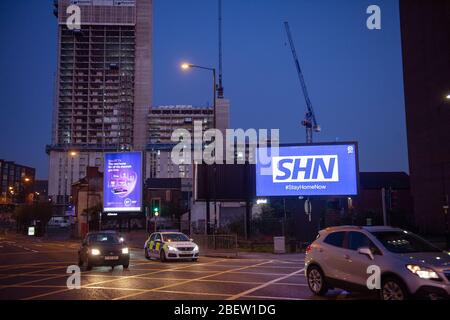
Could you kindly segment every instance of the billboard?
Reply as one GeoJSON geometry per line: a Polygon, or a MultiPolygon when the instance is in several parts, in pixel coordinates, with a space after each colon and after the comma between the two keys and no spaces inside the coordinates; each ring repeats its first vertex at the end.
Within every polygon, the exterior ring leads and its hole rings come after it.
{"type": "Polygon", "coordinates": [[[103,183],[104,199],[104,212],[132,212],[141,211],[142,203],[142,152],[126,152],[124,153],[106,153],[104,157],[104,179],[103,183]]]}
{"type": "Polygon", "coordinates": [[[356,143],[340,143],[338,144],[317,144],[280,146],[277,152],[269,147],[265,148],[257,148],[256,179],[256,196],[346,196],[357,195],[358,189],[358,159],[356,143]]]}

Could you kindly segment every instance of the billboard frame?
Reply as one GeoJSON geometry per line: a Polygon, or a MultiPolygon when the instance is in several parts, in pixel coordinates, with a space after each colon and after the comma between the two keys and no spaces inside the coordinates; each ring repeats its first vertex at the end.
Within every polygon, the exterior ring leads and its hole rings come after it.
{"type": "Polygon", "coordinates": [[[119,215],[127,215],[143,213],[144,201],[144,179],[145,175],[144,170],[145,170],[145,166],[144,151],[125,151],[121,152],[117,151],[115,152],[103,152],[103,167],[104,171],[103,186],[103,214],[112,213],[116,213],[119,215]],[[106,196],[105,187],[105,180],[107,176],[106,167],[106,156],[110,154],[126,154],[133,153],[140,154],[140,171],[141,175],[139,187],[140,189],[140,209],[131,211],[121,210],[114,210],[105,208],[105,194],[106,196]]]}
{"type": "MultiPolygon", "coordinates": [[[[268,195],[258,195],[257,190],[255,185],[255,198],[276,198],[280,199],[285,198],[297,198],[301,197],[306,198],[316,198],[314,199],[329,197],[355,197],[359,196],[360,192],[360,177],[359,154],[359,146],[357,141],[336,141],[334,142],[328,142],[306,143],[287,143],[279,144],[278,148],[279,147],[292,147],[315,146],[322,146],[341,145],[345,145],[354,144],[356,152],[355,156],[356,174],[356,194],[352,195],[347,194],[337,195],[274,195],[276,196],[268,195]]],[[[255,148],[255,152],[258,152],[258,149],[263,148],[272,148],[271,146],[259,147],[259,146],[255,148]]],[[[256,171],[255,172],[255,184],[256,182],[256,171]]],[[[256,164],[254,169],[256,170],[256,164]]],[[[257,159],[257,157],[254,158],[257,159]]]]}

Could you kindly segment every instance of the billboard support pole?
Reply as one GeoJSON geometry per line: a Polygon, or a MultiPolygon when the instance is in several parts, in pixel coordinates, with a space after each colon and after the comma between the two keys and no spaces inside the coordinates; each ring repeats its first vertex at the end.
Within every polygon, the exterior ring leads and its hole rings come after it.
{"type": "Polygon", "coordinates": [[[386,226],[387,226],[387,220],[386,203],[386,192],[385,188],[382,188],[381,191],[382,205],[383,221],[383,225],[386,226]]]}

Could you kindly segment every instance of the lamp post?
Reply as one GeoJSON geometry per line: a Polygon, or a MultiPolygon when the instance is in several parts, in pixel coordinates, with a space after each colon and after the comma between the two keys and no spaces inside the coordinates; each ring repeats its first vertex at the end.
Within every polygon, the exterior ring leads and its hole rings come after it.
{"type": "MultiPolygon", "coordinates": [[[[181,69],[186,70],[192,68],[196,68],[206,70],[212,72],[213,80],[212,86],[213,90],[213,128],[216,129],[216,125],[217,121],[216,116],[216,94],[217,90],[216,77],[216,69],[214,68],[201,66],[188,63],[181,64],[181,69]]],[[[210,210],[209,195],[206,202],[206,232],[208,235],[211,233],[210,226],[210,210]]],[[[215,226],[215,230],[217,225],[216,203],[215,198],[216,198],[215,194],[216,190],[216,171],[215,160],[214,162],[213,170],[214,174],[214,190],[213,188],[214,196],[214,208],[215,226]]]]}
{"type": "MultiPolygon", "coordinates": [[[[442,161],[441,164],[441,168],[442,186],[443,190],[442,195],[442,206],[444,218],[444,226],[446,242],[446,249],[450,249],[450,244],[449,221],[449,197],[447,189],[446,176],[447,173],[446,166],[448,166],[449,162],[442,161]]],[[[439,121],[442,121],[442,113],[443,105],[450,103],[450,93],[447,93],[445,96],[444,102],[440,104],[438,109],[439,121]]],[[[440,124],[438,129],[439,133],[439,140],[443,140],[441,125],[440,124]]]]}
{"type": "Polygon", "coordinates": [[[196,68],[211,71],[213,76],[213,128],[216,128],[216,92],[217,88],[216,79],[216,69],[214,68],[206,67],[187,63],[183,63],[182,65],[181,63],[181,69],[186,70],[190,69],[191,68],[196,68]]]}

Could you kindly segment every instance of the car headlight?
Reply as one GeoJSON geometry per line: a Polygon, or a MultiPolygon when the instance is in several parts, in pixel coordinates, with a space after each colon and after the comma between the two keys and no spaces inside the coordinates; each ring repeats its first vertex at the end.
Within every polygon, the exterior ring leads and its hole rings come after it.
{"type": "Polygon", "coordinates": [[[199,249],[198,245],[196,245],[193,250],[194,251],[199,251],[199,249]]]}
{"type": "Polygon", "coordinates": [[[129,249],[127,248],[122,248],[122,254],[129,254],[129,249]]]}
{"type": "Polygon", "coordinates": [[[98,249],[91,249],[91,254],[95,256],[100,255],[100,250],[98,249]]]}
{"type": "Polygon", "coordinates": [[[178,251],[178,249],[176,247],[172,246],[169,245],[168,248],[169,251],[178,251]]]}
{"type": "Polygon", "coordinates": [[[416,265],[406,265],[407,269],[418,276],[423,279],[439,279],[439,277],[437,273],[434,270],[416,265]]]}

